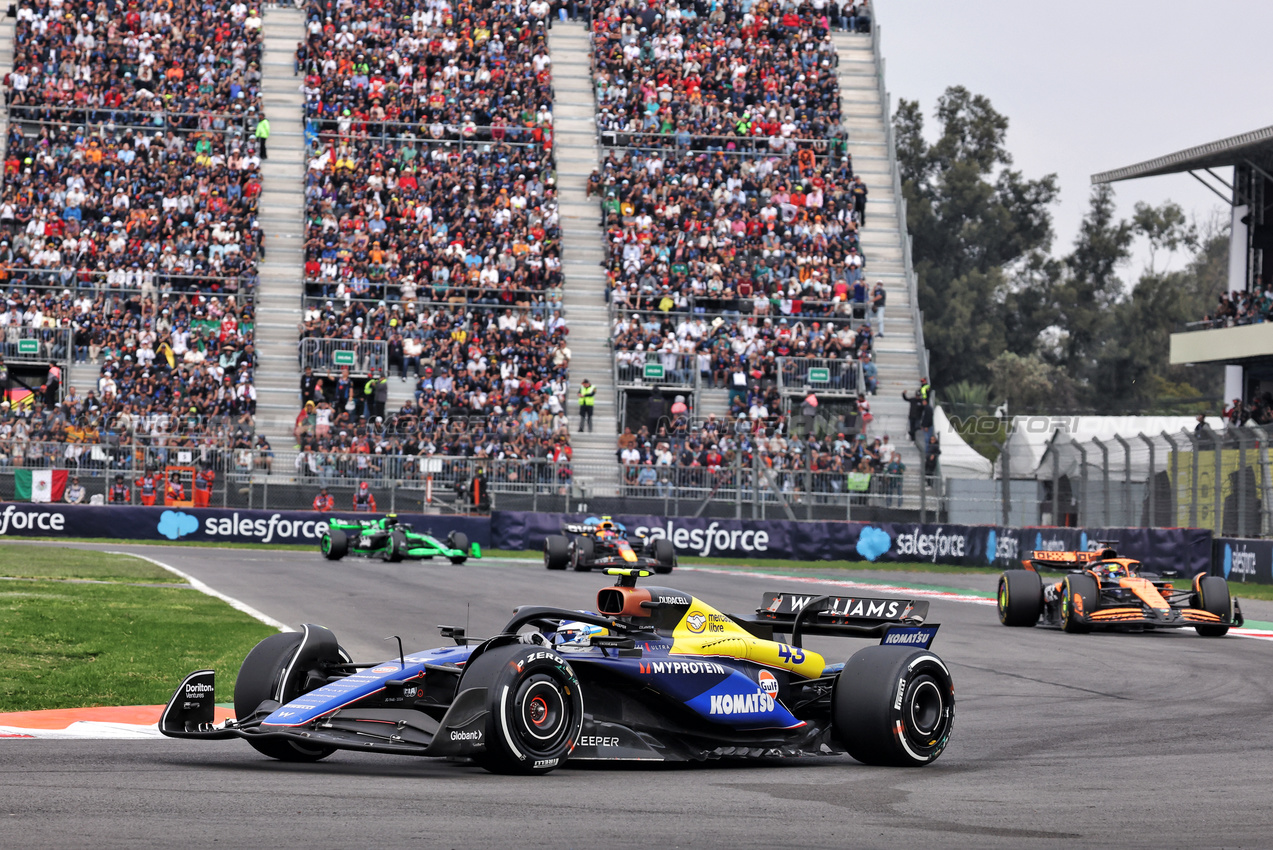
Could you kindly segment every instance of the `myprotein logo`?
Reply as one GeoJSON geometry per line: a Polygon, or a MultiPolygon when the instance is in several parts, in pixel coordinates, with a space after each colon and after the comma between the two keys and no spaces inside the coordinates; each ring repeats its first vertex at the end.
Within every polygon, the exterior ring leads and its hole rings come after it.
{"type": "Polygon", "coordinates": [[[0,515],[0,537],[13,531],[63,531],[65,527],[65,515],[55,511],[25,511],[15,505],[9,504],[0,515]]]}
{"type": "Polygon", "coordinates": [[[899,555],[910,556],[935,563],[940,558],[961,558],[965,556],[967,541],[963,534],[947,533],[940,527],[931,533],[911,532],[897,535],[894,545],[899,555]]]}
{"type": "Polygon", "coordinates": [[[209,517],[205,519],[203,529],[206,536],[213,537],[254,537],[257,542],[269,543],[275,540],[276,536],[281,539],[297,537],[316,540],[329,529],[326,520],[289,520],[276,513],[268,518],[256,518],[241,517],[236,511],[231,517],[209,517]]]}
{"type": "Polygon", "coordinates": [[[716,552],[766,552],[769,548],[769,536],[768,531],[719,528],[719,523],[713,522],[705,529],[680,527],[670,519],[664,527],[636,527],[635,532],[645,534],[651,539],[669,539],[676,549],[704,557],[716,552]]]}

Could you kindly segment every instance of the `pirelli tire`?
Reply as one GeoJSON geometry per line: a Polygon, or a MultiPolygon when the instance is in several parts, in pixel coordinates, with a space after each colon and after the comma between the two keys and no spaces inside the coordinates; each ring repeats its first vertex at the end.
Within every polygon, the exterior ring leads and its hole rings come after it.
{"type": "Polygon", "coordinates": [[[1036,625],[1043,610],[1043,586],[1041,578],[1037,572],[1030,570],[1006,570],[999,578],[997,594],[998,617],[1003,625],[1011,627],[1032,627],[1036,625]]]}
{"type": "Polygon", "coordinates": [[[550,647],[520,644],[493,647],[482,653],[468,665],[460,684],[461,689],[486,687],[488,711],[485,732],[485,752],[474,757],[478,764],[490,772],[500,774],[540,775],[560,767],[565,763],[581,730],[584,713],[583,695],[578,680],[568,662],[550,647]]]}
{"type": "Polygon", "coordinates": [[[549,570],[565,570],[571,560],[571,549],[569,539],[562,535],[552,535],[545,538],[544,545],[544,558],[545,568],[549,570]]]}
{"type": "Polygon", "coordinates": [[[458,531],[454,531],[447,535],[446,542],[448,548],[462,552],[463,554],[455,556],[450,556],[449,559],[453,564],[464,564],[468,557],[469,545],[469,540],[466,534],[458,531]]]}
{"type": "Polygon", "coordinates": [[[405,558],[408,547],[408,543],[406,535],[403,531],[394,529],[390,532],[386,550],[383,556],[385,561],[394,563],[401,562],[405,558]]]}
{"type": "Polygon", "coordinates": [[[572,570],[579,572],[586,572],[591,571],[595,553],[595,542],[592,538],[584,536],[575,539],[572,549],[572,570]]]}
{"type": "Polygon", "coordinates": [[[348,551],[348,538],[344,531],[337,529],[329,529],[320,540],[320,549],[324,557],[328,560],[337,561],[344,557],[348,551]]]}
{"type": "MultiPolygon", "coordinates": [[[[280,704],[288,703],[302,694],[308,670],[291,669],[291,664],[305,636],[299,632],[287,632],[270,636],[256,645],[244,659],[235,682],[234,691],[235,717],[246,720],[265,700],[273,700],[280,704]]],[[[320,760],[335,752],[335,748],[309,745],[286,739],[261,739],[247,738],[248,743],[260,753],[274,759],[292,762],[311,762],[320,760]]],[[[349,661],[347,657],[335,660],[349,661]]]]}
{"type": "Polygon", "coordinates": [[[1095,578],[1085,573],[1074,573],[1066,576],[1062,585],[1060,597],[1060,617],[1062,629],[1066,632],[1079,634],[1091,632],[1092,627],[1086,618],[1096,609],[1099,603],[1099,586],[1095,578]]]}
{"type": "Polygon", "coordinates": [[[1195,591],[1198,598],[1197,603],[1198,608],[1220,617],[1225,622],[1221,624],[1202,624],[1195,626],[1197,633],[1205,637],[1220,637],[1228,633],[1233,616],[1232,601],[1227,580],[1219,576],[1200,576],[1195,582],[1195,591]]]}
{"type": "Polygon", "coordinates": [[[932,652],[903,646],[876,645],[860,650],[852,656],[836,678],[832,696],[832,734],[852,757],[867,765],[917,767],[931,763],[945,751],[953,725],[955,702],[952,676],[944,662],[932,652]]]}
{"type": "Polygon", "coordinates": [[[660,574],[667,574],[672,572],[676,565],[676,553],[675,548],[671,541],[665,538],[661,538],[653,541],[651,553],[657,562],[653,572],[660,574]]]}

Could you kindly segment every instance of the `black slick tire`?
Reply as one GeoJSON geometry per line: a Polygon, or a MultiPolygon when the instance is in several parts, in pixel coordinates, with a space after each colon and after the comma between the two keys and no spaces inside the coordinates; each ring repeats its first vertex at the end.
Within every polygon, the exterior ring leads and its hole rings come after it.
{"type": "Polygon", "coordinates": [[[595,551],[595,542],[589,537],[580,537],[575,540],[572,555],[572,570],[579,572],[587,572],[591,570],[595,551]]]}
{"type": "Polygon", "coordinates": [[[583,722],[583,698],[579,682],[567,661],[549,647],[514,644],[492,648],[482,653],[468,666],[460,683],[460,689],[483,687],[487,689],[486,752],[475,757],[479,765],[490,772],[500,774],[541,775],[563,766],[577,739],[583,722]]]}
{"type": "MultiPolygon", "coordinates": [[[[286,703],[300,695],[301,679],[305,671],[292,671],[291,682],[282,680],[303,639],[302,633],[288,632],[271,636],[260,642],[249,652],[240,669],[234,687],[235,717],[242,719],[252,714],[263,701],[270,700],[286,703]]],[[[274,759],[293,762],[316,762],[336,751],[334,747],[310,747],[295,741],[279,739],[258,740],[247,737],[247,742],[260,753],[274,759]]]]}
{"type": "Polygon", "coordinates": [[[571,554],[569,541],[566,537],[559,535],[553,535],[546,538],[544,544],[544,562],[547,570],[564,570],[570,562],[571,554]]]}
{"type": "Polygon", "coordinates": [[[394,530],[390,532],[388,543],[388,548],[384,555],[384,560],[393,563],[401,562],[404,558],[407,548],[407,539],[405,533],[399,530],[394,530]]]}
{"type": "Polygon", "coordinates": [[[675,548],[671,541],[661,537],[653,542],[652,551],[653,556],[659,564],[653,568],[656,574],[668,574],[672,572],[676,564],[676,555],[675,548]]]}
{"type": "Polygon", "coordinates": [[[1076,573],[1065,576],[1061,590],[1061,625],[1065,632],[1078,634],[1091,632],[1092,627],[1084,618],[1098,607],[1100,593],[1099,586],[1095,578],[1085,573],[1076,573]]]}
{"type": "Polygon", "coordinates": [[[933,762],[945,750],[953,725],[955,704],[952,678],[946,665],[931,651],[899,646],[877,645],[860,650],[852,656],[836,679],[832,696],[832,731],[835,738],[854,759],[869,765],[918,767],[933,762]]]}
{"type": "Polygon", "coordinates": [[[338,529],[330,529],[321,537],[320,548],[325,558],[334,561],[340,560],[348,551],[348,539],[346,534],[338,529]]]}
{"type": "Polygon", "coordinates": [[[454,564],[462,564],[466,562],[468,555],[469,545],[469,541],[466,535],[461,532],[456,531],[450,533],[446,540],[448,548],[461,551],[465,554],[450,557],[450,561],[454,564]]]}
{"type": "Polygon", "coordinates": [[[1232,602],[1227,580],[1219,576],[1201,576],[1196,583],[1196,590],[1198,597],[1198,608],[1221,617],[1226,623],[1211,625],[1198,625],[1194,628],[1201,637],[1218,637],[1226,635],[1229,630],[1233,615],[1232,602]]]}
{"type": "Polygon", "coordinates": [[[998,584],[997,601],[999,619],[1003,625],[1013,627],[1032,627],[1037,624],[1043,609],[1043,591],[1042,580],[1038,573],[1030,570],[1008,570],[1001,574],[998,584]]]}

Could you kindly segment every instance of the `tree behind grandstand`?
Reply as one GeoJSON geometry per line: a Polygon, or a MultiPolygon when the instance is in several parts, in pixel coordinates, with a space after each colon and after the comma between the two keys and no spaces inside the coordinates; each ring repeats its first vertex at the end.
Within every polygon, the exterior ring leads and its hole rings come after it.
{"type": "Polygon", "coordinates": [[[1198,231],[1177,204],[1139,205],[1131,222],[1116,218],[1112,188],[1094,188],[1088,211],[1069,254],[1053,257],[1051,209],[1059,194],[1055,173],[1033,180],[1010,168],[1014,159],[1004,145],[1009,120],[995,110],[987,98],[957,86],[948,88],[934,110],[942,133],[931,145],[924,137],[924,116],[917,102],[901,100],[893,119],[925,326],[937,390],[961,382],[989,387],[996,404],[1006,399],[1012,413],[1066,409],[1100,412],[1184,412],[1219,401],[1219,374],[1211,367],[1168,367],[1168,335],[1179,323],[1199,319],[1225,287],[1228,228],[1215,221],[1198,231]],[[1120,276],[1137,237],[1148,241],[1150,262],[1130,289],[1120,276]],[[1193,255],[1183,269],[1174,271],[1157,260],[1183,250],[1193,255]]]}

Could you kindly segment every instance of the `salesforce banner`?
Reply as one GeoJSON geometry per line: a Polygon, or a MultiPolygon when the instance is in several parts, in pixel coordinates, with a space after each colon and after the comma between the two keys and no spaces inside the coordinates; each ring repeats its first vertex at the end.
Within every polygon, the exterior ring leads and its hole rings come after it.
{"type": "MultiPolygon", "coordinates": [[[[1211,532],[1194,529],[1138,529],[1014,528],[939,524],[763,521],[621,515],[613,518],[632,531],[671,540],[679,554],[687,556],[888,562],[917,562],[969,566],[1018,566],[1032,549],[1073,550],[1096,548],[1098,541],[1114,540],[1121,554],[1140,559],[1160,570],[1173,570],[1190,575],[1209,570],[1211,561],[1211,532]]],[[[583,521],[588,516],[498,511],[492,515],[492,548],[515,550],[540,550],[546,536],[559,533],[562,523],[583,521]]]]}
{"type": "MultiPolygon", "coordinates": [[[[118,505],[73,505],[9,503],[0,508],[0,536],[78,537],[111,538],[123,540],[183,540],[209,542],[316,544],[327,527],[328,515],[313,512],[149,507],[118,505]]],[[[461,531],[485,550],[490,545],[490,521],[483,517],[398,514],[402,521],[442,538],[452,530],[461,531]]],[[[346,520],[376,518],[384,514],[331,514],[346,520]]]]}
{"type": "Polygon", "coordinates": [[[1250,583],[1273,584],[1273,540],[1228,538],[1215,538],[1213,542],[1213,574],[1222,576],[1233,583],[1250,583]]]}

